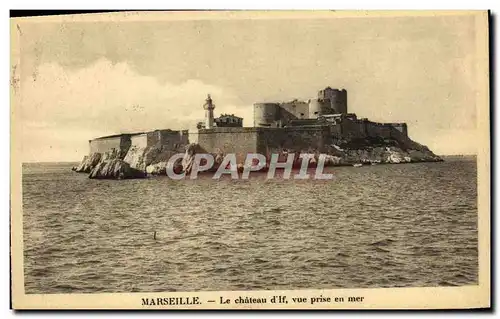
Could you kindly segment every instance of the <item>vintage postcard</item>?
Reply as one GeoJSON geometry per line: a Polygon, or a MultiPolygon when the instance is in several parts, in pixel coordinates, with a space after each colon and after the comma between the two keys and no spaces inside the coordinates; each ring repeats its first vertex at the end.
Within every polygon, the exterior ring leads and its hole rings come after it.
{"type": "Polygon", "coordinates": [[[11,240],[12,308],[17,309],[450,309],[490,307],[490,177],[488,11],[316,11],[163,12],[128,12],[11,18],[11,240]]]}

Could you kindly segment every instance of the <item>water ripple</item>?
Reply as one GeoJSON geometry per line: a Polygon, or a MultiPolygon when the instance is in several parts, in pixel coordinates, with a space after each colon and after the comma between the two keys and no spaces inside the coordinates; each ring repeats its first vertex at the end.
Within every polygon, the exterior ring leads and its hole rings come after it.
{"type": "Polygon", "coordinates": [[[476,164],[471,161],[448,161],[450,162],[395,165],[379,165],[360,169],[349,167],[332,168],[335,179],[330,182],[266,180],[264,174],[243,182],[226,180],[216,182],[207,177],[192,181],[172,181],[165,177],[120,181],[90,180],[86,176],[70,172],[68,165],[24,165],[23,187],[25,285],[27,293],[135,292],[216,290],[394,287],[427,286],[454,286],[478,283],[476,164]]]}

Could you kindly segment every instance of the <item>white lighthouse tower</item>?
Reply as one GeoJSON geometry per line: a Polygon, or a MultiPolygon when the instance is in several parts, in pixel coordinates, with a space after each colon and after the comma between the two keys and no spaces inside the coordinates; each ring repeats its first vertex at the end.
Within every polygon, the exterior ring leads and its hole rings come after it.
{"type": "Polygon", "coordinates": [[[205,123],[205,128],[208,129],[212,129],[214,124],[214,115],[213,111],[215,107],[215,106],[212,102],[212,100],[210,96],[210,94],[209,93],[205,102],[204,106],[203,106],[206,112],[205,117],[206,122],[205,123]]]}

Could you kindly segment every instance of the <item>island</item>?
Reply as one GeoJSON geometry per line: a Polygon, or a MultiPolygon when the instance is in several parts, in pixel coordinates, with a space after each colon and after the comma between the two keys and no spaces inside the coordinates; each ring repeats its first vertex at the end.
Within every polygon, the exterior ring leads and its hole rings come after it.
{"type": "Polygon", "coordinates": [[[326,165],[336,166],[347,165],[355,166],[383,164],[396,164],[422,162],[438,162],[444,160],[432,152],[429,148],[414,141],[408,135],[407,123],[377,123],[348,112],[346,90],[328,87],[318,92],[317,97],[305,101],[295,100],[284,102],[261,102],[253,104],[254,114],[253,127],[243,127],[243,119],[233,114],[224,114],[214,119],[215,104],[209,94],[203,106],[205,112],[205,121],[197,124],[197,143],[191,143],[188,130],[159,129],[152,131],[111,135],[89,140],[89,153],[73,171],[89,174],[89,178],[102,179],[116,179],[143,178],[149,175],[165,175],[169,161],[174,155],[177,159],[172,170],[178,172],[189,171],[192,164],[194,155],[199,153],[212,154],[219,165],[226,154],[235,154],[238,167],[242,167],[248,154],[255,153],[268,157],[272,154],[306,153],[315,155],[326,154],[326,165]]]}

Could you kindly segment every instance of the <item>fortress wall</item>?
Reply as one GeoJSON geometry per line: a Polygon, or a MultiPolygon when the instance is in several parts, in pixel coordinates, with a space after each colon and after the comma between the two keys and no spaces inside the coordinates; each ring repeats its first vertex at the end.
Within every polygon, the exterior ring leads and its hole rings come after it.
{"type": "Polygon", "coordinates": [[[332,125],[329,127],[330,131],[330,135],[334,138],[341,138],[342,136],[342,126],[339,124],[335,125],[332,125]]]}
{"type": "Polygon", "coordinates": [[[429,150],[427,147],[414,141],[406,134],[402,132],[394,127],[392,127],[392,132],[391,134],[394,139],[398,140],[399,143],[403,150],[405,149],[409,149],[418,150],[424,152],[428,152],[429,150]]]}
{"type": "Polygon", "coordinates": [[[406,123],[378,123],[365,120],[354,120],[344,119],[340,125],[340,132],[334,125],[332,128],[332,135],[336,137],[340,135],[346,138],[363,138],[367,136],[374,137],[393,138],[397,135],[399,137],[403,136],[407,136],[407,127],[406,123]],[[396,134],[396,130],[398,134],[396,134]]]}
{"type": "Polygon", "coordinates": [[[367,121],[366,124],[367,135],[371,137],[376,137],[389,138],[393,137],[391,133],[393,129],[391,125],[386,124],[382,123],[378,123],[367,121]]]}
{"type": "Polygon", "coordinates": [[[163,149],[169,149],[183,152],[186,145],[189,144],[189,134],[188,130],[179,131],[165,130],[156,130],[151,132],[136,134],[124,134],[96,139],[89,141],[89,150],[91,154],[96,152],[103,153],[115,149],[120,151],[124,155],[132,145],[139,149],[143,149],[147,147],[155,146],[163,146],[163,149]]]}
{"type": "Polygon", "coordinates": [[[143,148],[155,146],[162,146],[163,148],[183,151],[185,146],[189,143],[189,135],[187,130],[182,131],[162,130],[157,130],[153,131],[140,134],[135,134],[130,137],[130,142],[128,146],[123,147],[127,150],[129,146],[133,146],[137,148],[143,148]]]}
{"type": "Polygon", "coordinates": [[[189,135],[189,130],[181,130],[178,132],[179,136],[179,142],[184,145],[186,145],[190,144],[189,135]]]}
{"type": "Polygon", "coordinates": [[[131,136],[131,146],[133,146],[139,148],[144,148],[148,146],[148,137],[146,133],[142,134],[140,134],[131,136]]]}
{"type": "Polygon", "coordinates": [[[288,110],[284,108],[280,108],[279,113],[279,122],[278,126],[281,127],[287,125],[290,121],[295,120],[300,118],[296,116],[296,115],[290,112],[288,112],[288,110]]]}
{"type": "Polygon", "coordinates": [[[309,111],[309,118],[313,119],[318,117],[319,116],[327,114],[331,114],[334,113],[332,109],[331,108],[330,100],[311,99],[308,106],[309,108],[308,113],[309,111]]]}
{"type": "Polygon", "coordinates": [[[235,153],[237,158],[238,163],[243,163],[248,153],[259,153],[268,156],[272,153],[277,153],[283,150],[295,152],[308,152],[325,151],[325,144],[330,144],[331,138],[331,128],[328,126],[316,126],[314,127],[297,127],[275,128],[254,127],[246,128],[233,128],[229,127],[209,129],[200,129],[198,136],[198,143],[205,152],[212,153],[235,153]]]}
{"type": "Polygon", "coordinates": [[[114,137],[105,138],[90,140],[89,143],[89,150],[90,154],[95,153],[103,153],[112,150],[112,149],[121,150],[125,147],[127,143],[124,143],[127,141],[122,141],[122,139],[127,137],[121,136],[112,136],[114,137]]]}
{"type": "Polygon", "coordinates": [[[342,131],[342,136],[348,138],[364,138],[367,136],[366,125],[364,121],[363,121],[344,119],[340,124],[342,131]]]}
{"type": "Polygon", "coordinates": [[[275,121],[279,120],[280,112],[280,107],[278,103],[254,103],[254,127],[263,126],[276,126],[275,121]]]}
{"type": "Polygon", "coordinates": [[[381,137],[386,139],[391,138],[407,136],[406,123],[378,123],[365,120],[354,120],[344,119],[339,125],[335,125],[330,128],[332,136],[335,138],[341,137],[342,138],[364,138],[368,136],[371,137],[381,137]]]}
{"type": "Polygon", "coordinates": [[[149,132],[148,132],[144,135],[146,135],[146,146],[151,146],[159,144],[161,141],[161,132],[157,130],[149,132]]]}
{"type": "Polygon", "coordinates": [[[283,150],[287,150],[293,152],[307,152],[324,151],[326,143],[329,143],[331,137],[330,128],[327,126],[317,126],[313,127],[301,127],[271,128],[258,130],[257,147],[258,152],[267,156],[271,153],[279,152],[283,150]]]}
{"type": "Polygon", "coordinates": [[[418,149],[418,147],[414,147],[416,143],[411,140],[408,136],[395,127],[391,125],[388,127],[392,130],[391,135],[391,137],[399,141],[401,146],[404,148],[413,148],[418,149]]]}
{"type": "Polygon", "coordinates": [[[280,109],[281,113],[280,118],[287,120],[292,119],[303,119],[308,118],[309,114],[309,106],[308,102],[295,100],[293,101],[282,103],[280,105],[280,109]]]}
{"type": "Polygon", "coordinates": [[[226,154],[235,152],[238,163],[244,163],[247,153],[254,153],[258,150],[256,149],[257,141],[257,132],[259,128],[231,127],[218,127],[220,128],[208,129],[200,129],[198,132],[198,143],[203,150],[209,153],[221,153],[226,154]]]}
{"type": "Polygon", "coordinates": [[[189,135],[187,130],[178,131],[176,130],[155,130],[147,133],[148,138],[147,146],[159,145],[174,149],[185,146],[185,145],[189,144],[189,135]]]}
{"type": "Polygon", "coordinates": [[[408,136],[407,124],[405,123],[387,123],[390,125],[400,132],[404,135],[408,136]]]}

